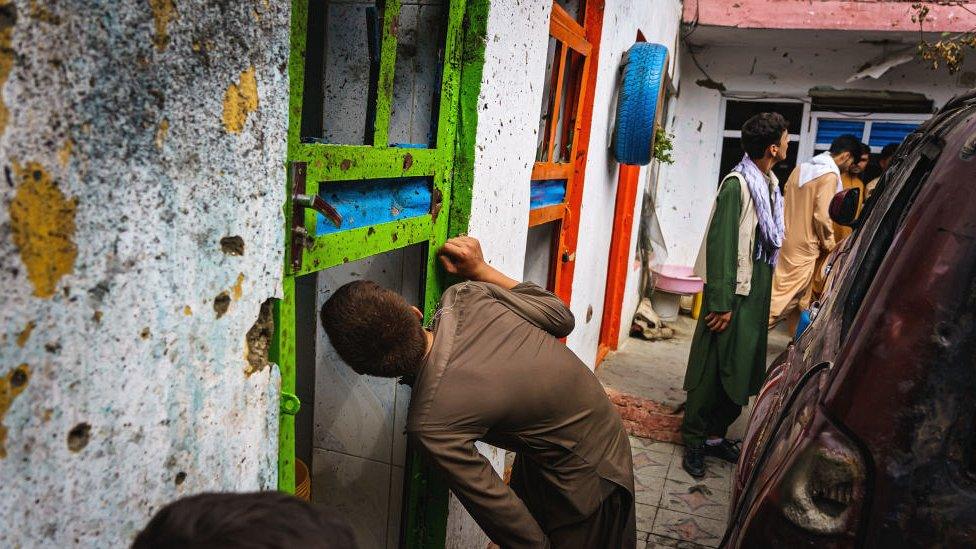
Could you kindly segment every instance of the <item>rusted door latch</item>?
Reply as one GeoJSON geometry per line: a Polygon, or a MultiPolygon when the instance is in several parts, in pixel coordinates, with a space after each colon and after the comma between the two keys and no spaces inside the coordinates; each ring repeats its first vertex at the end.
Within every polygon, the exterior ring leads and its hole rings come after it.
{"type": "Polygon", "coordinates": [[[306,194],[307,162],[292,162],[289,166],[289,177],[291,184],[291,218],[290,223],[291,229],[289,250],[290,254],[290,264],[293,272],[298,272],[302,269],[303,250],[310,237],[305,227],[305,209],[313,209],[327,218],[338,228],[342,223],[342,218],[338,211],[318,195],[310,196],[306,194]]]}
{"type": "Polygon", "coordinates": [[[327,218],[334,224],[336,228],[340,228],[342,223],[342,218],[338,211],[324,200],[320,195],[310,196],[303,194],[297,194],[292,197],[293,203],[305,208],[310,208],[321,214],[327,218]]]}

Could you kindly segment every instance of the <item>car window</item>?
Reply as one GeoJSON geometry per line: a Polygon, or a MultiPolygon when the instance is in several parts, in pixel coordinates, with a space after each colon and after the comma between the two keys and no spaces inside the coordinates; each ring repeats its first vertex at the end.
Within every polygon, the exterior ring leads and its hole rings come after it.
{"type": "Polygon", "coordinates": [[[911,136],[905,146],[910,152],[896,160],[883,177],[873,196],[862,215],[860,223],[843,252],[841,272],[836,273],[838,280],[830,285],[837,289],[827,295],[817,316],[829,318],[841,317],[840,342],[844,339],[874,278],[918,192],[932,168],[941,150],[940,140],[931,134],[927,136],[915,133],[911,136]]]}
{"type": "Polygon", "coordinates": [[[932,138],[924,141],[895,176],[896,184],[885,190],[887,207],[880,209],[867,219],[865,223],[862,245],[854,253],[858,265],[852,267],[850,282],[842,299],[843,304],[841,338],[846,335],[877,272],[901,227],[906,216],[933,168],[942,150],[942,143],[940,139],[932,138]]]}

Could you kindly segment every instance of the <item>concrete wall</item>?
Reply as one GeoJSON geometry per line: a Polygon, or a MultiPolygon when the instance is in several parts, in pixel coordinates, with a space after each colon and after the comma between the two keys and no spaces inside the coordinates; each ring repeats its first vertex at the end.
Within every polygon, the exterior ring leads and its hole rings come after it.
{"type": "Polygon", "coordinates": [[[284,146],[287,115],[287,59],[289,12],[286,2],[135,1],[54,3],[19,1],[0,3],[0,156],[6,179],[0,186],[0,471],[2,480],[0,546],[126,546],[154,511],[179,496],[207,490],[254,490],[276,486],[278,372],[262,358],[269,331],[251,330],[251,359],[246,341],[264,300],[280,294],[284,146]]]}
{"type": "MultiPolygon", "coordinates": [[[[608,0],[605,5],[603,33],[600,49],[599,73],[596,84],[592,125],[585,179],[578,247],[571,307],[577,320],[576,328],[566,342],[590,367],[594,367],[603,312],[610,244],[618,178],[618,166],[609,151],[609,138],[615,115],[615,100],[619,82],[618,72],[623,55],[636,40],[638,29],[642,32],[648,42],[660,43],[668,47],[673,57],[681,14],[681,3],[676,0],[659,0],[652,2],[634,2],[626,0],[608,0]]],[[[636,302],[637,288],[640,271],[631,263],[627,278],[621,335],[626,338],[636,302]]],[[[637,224],[640,219],[641,201],[649,170],[645,167],[641,172],[635,206],[634,224],[628,257],[633,258],[635,254],[637,224]]]]}
{"type": "MultiPolygon", "coordinates": [[[[840,89],[904,91],[922,93],[938,106],[976,81],[976,66],[971,59],[965,69],[956,75],[949,75],[944,69],[932,71],[916,60],[892,69],[877,80],[867,79],[849,83],[845,81],[865,62],[882,53],[882,46],[857,43],[861,39],[888,39],[910,44],[912,37],[895,33],[867,36],[862,33],[751,30],[744,32],[730,32],[718,38],[711,37],[695,54],[710,78],[726,86],[725,96],[754,96],[760,93],[772,98],[785,97],[809,101],[809,90],[817,85],[840,89]]],[[[686,48],[678,61],[684,76],[673,115],[675,136],[674,165],[663,168],[657,198],[657,211],[667,246],[670,264],[693,265],[704,232],[719,175],[722,92],[695,83],[706,77],[693,64],[686,48]]]]}

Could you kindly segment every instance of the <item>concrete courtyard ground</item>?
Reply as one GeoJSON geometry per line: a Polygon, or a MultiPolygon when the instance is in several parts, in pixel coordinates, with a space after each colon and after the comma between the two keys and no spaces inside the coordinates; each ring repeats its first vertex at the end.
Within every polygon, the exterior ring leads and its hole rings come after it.
{"type": "MultiPolygon", "coordinates": [[[[716,547],[723,537],[728,517],[733,465],[708,457],[706,477],[700,480],[692,479],[681,467],[683,447],[673,443],[630,436],[635,472],[637,510],[638,548],[677,547],[687,548],[716,547]]],[[[695,321],[682,315],[677,321],[667,324],[676,331],[673,339],[653,342],[631,338],[616,352],[608,356],[597,371],[598,378],[610,390],[655,403],[674,410],[684,402],[685,394],[681,387],[695,321]]],[[[788,344],[790,335],[777,329],[769,337],[768,361],[774,359],[788,344]]],[[[730,430],[729,438],[742,438],[752,407],[746,409],[730,430]]]]}

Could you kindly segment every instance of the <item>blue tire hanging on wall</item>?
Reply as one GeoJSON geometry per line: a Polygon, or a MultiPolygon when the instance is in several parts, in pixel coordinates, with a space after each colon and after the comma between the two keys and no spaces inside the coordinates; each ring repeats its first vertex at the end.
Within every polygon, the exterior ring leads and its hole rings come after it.
{"type": "Polygon", "coordinates": [[[614,156],[620,164],[647,165],[651,160],[657,110],[662,81],[667,71],[668,51],[664,45],[642,42],[638,42],[629,49],[624,58],[622,83],[618,98],[613,148],[614,156]]]}

